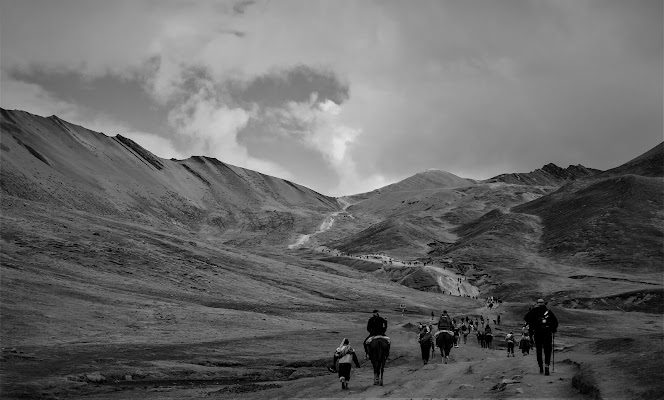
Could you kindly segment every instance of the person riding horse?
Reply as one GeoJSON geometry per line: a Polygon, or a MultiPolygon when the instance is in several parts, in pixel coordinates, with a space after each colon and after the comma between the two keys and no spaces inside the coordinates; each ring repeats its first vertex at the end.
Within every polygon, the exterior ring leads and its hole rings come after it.
{"type": "Polygon", "coordinates": [[[367,327],[367,331],[370,333],[364,341],[365,359],[369,359],[369,354],[367,341],[370,337],[377,336],[384,336],[386,332],[387,326],[387,320],[379,316],[378,310],[373,310],[373,316],[368,320],[367,327]]]}

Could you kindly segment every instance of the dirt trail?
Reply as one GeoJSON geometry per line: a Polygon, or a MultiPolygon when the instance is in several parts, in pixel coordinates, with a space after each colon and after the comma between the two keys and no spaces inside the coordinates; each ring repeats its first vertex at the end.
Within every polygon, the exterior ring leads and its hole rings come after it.
{"type": "Polygon", "coordinates": [[[303,246],[309,242],[312,236],[328,231],[333,225],[336,217],[340,214],[345,213],[347,208],[351,205],[346,199],[342,198],[337,198],[338,202],[342,207],[342,211],[337,211],[332,213],[324,220],[316,231],[310,234],[301,234],[298,238],[295,243],[288,245],[288,249],[292,249],[303,246]]]}
{"type": "MultiPolygon", "coordinates": [[[[383,397],[402,398],[553,398],[585,398],[572,387],[571,380],[576,372],[576,366],[570,362],[560,363],[565,356],[558,355],[559,360],[550,376],[539,375],[535,354],[532,350],[530,355],[524,356],[516,349],[516,357],[508,357],[503,345],[503,337],[497,337],[493,349],[482,349],[473,335],[469,335],[467,344],[461,344],[459,348],[453,348],[449,364],[443,364],[438,348],[434,359],[424,366],[421,361],[409,362],[402,365],[390,366],[385,370],[383,387],[372,385],[373,375],[371,364],[366,361],[360,370],[353,368],[349,390],[343,392],[335,375],[331,374],[327,377],[309,378],[293,383],[288,394],[282,394],[277,390],[264,393],[272,398],[274,393],[277,398],[294,397],[347,397],[363,399],[383,397]]],[[[413,352],[420,352],[414,333],[402,339],[403,334],[397,334],[395,339],[407,341],[413,352]]]]}

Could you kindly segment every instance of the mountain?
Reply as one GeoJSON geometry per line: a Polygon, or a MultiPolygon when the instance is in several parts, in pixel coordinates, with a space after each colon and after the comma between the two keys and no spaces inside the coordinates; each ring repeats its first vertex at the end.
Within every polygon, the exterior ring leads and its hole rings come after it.
{"type": "Polygon", "coordinates": [[[462,178],[448,172],[436,169],[428,169],[397,182],[369,192],[346,196],[346,198],[349,202],[353,203],[380,195],[396,193],[407,193],[415,191],[428,190],[434,190],[446,188],[465,187],[473,184],[475,181],[471,179],[462,178]]]}
{"type": "Polygon", "coordinates": [[[339,208],[338,202],[334,199],[292,182],[227,164],[213,158],[196,156],[183,160],[159,158],[130,139],[119,135],[112,137],[66,122],[55,116],[46,118],[19,111],[2,110],[2,168],[0,182],[2,194],[68,209],[88,212],[98,215],[119,216],[143,223],[158,225],[183,226],[196,231],[203,231],[234,243],[264,241],[277,244],[289,241],[299,229],[306,231],[331,212],[339,208]]]}
{"type": "Polygon", "coordinates": [[[664,141],[650,150],[638,157],[621,165],[621,166],[608,170],[601,174],[604,176],[611,175],[623,175],[630,174],[651,177],[660,177],[664,176],[664,141]]]}
{"type": "Polygon", "coordinates": [[[601,171],[595,169],[587,168],[581,165],[571,166],[564,169],[552,163],[550,163],[537,170],[527,173],[514,173],[502,174],[484,181],[484,183],[501,182],[513,184],[528,185],[551,186],[558,186],[569,181],[593,176],[601,171]]]}

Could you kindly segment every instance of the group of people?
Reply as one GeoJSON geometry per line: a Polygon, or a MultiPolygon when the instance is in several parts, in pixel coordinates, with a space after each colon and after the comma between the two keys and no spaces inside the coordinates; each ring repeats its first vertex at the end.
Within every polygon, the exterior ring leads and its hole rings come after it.
{"type": "MultiPolygon", "coordinates": [[[[351,363],[354,363],[357,368],[361,368],[355,350],[351,347],[348,339],[345,337],[340,346],[335,351],[333,358],[333,366],[328,368],[332,372],[337,372],[343,389],[348,389],[348,382],[350,381],[351,363]]],[[[367,321],[367,330],[369,334],[363,343],[365,354],[365,359],[368,359],[369,350],[368,349],[368,342],[370,338],[381,336],[385,336],[387,328],[387,320],[383,318],[379,315],[379,311],[374,309],[372,313],[372,317],[367,321]]]]}
{"type": "MultiPolygon", "coordinates": [[[[535,347],[539,371],[546,375],[550,375],[550,364],[553,347],[553,339],[558,327],[558,321],[554,314],[547,308],[544,299],[538,299],[535,305],[530,307],[529,311],[524,317],[525,324],[523,325],[519,342],[519,348],[524,356],[529,355],[531,347],[535,347]]],[[[473,320],[467,317],[461,317],[461,323],[457,324],[456,319],[449,317],[447,311],[443,311],[437,325],[438,330],[446,330],[454,333],[454,347],[459,347],[460,335],[463,335],[463,344],[467,343],[467,335],[476,329],[478,341],[482,347],[492,348],[493,334],[489,321],[480,316],[480,320],[473,320]],[[480,329],[480,321],[483,327],[480,329]]],[[[427,364],[429,357],[429,350],[434,347],[433,325],[426,326],[420,323],[418,340],[421,346],[423,363],[427,364]]],[[[508,357],[515,357],[514,352],[517,342],[514,332],[510,331],[505,337],[508,357]]],[[[500,323],[500,315],[498,315],[496,322],[500,323]]]]}
{"type": "MultiPolygon", "coordinates": [[[[535,305],[531,307],[524,317],[525,324],[523,325],[519,342],[519,348],[524,356],[529,354],[530,350],[534,345],[540,374],[550,375],[550,366],[553,347],[553,339],[558,327],[558,321],[554,314],[546,306],[546,302],[542,299],[538,299],[535,305]]],[[[474,321],[467,317],[461,317],[461,321],[458,325],[455,319],[450,317],[445,309],[441,315],[436,325],[437,331],[450,332],[454,335],[454,347],[459,347],[460,336],[463,336],[464,345],[467,340],[467,335],[474,330],[478,330],[478,341],[480,332],[490,348],[492,330],[487,320],[485,325],[483,315],[481,318],[484,328],[480,329],[478,319],[474,321]]],[[[337,372],[343,389],[348,389],[352,362],[360,369],[360,365],[355,350],[351,347],[348,339],[344,338],[340,345],[335,351],[333,359],[333,366],[328,369],[333,372],[337,372]]],[[[433,324],[424,325],[420,323],[418,336],[424,364],[428,363],[430,352],[433,353],[435,343],[434,328],[433,324]]],[[[367,343],[369,339],[378,336],[385,336],[387,328],[387,320],[379,315],[378,310],[373,310],[372,316],[367,323],[368,335],[363,344],[366,360],[369,353],[367,343]]],[[[516,344],[515,334],[511,330],[505,337],[508,357],[514,357],[514,351],[516,344]]]]}

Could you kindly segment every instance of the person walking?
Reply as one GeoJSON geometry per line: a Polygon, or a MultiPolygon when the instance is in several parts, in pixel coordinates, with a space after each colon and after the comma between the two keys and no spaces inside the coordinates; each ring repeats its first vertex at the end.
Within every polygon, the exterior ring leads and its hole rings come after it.
{"type": "Polygon", "coordinates": [[[431,330],[429,326],[427,326],[424,331],[420,332],[418,339],[421,349],[421,353],[424,366],[428,363],[431,349],[432,347],[432,334],[431,330]]]}
{"type": "Polygon", "coordinates": [[[534,338],[536,354],[540,373],[547,375],[551,375],[549,369],[553,344],[553,336],[556,332],[558,327],[558,321],[554,314],[546,306],[544,299],[538,299],[536,305],[524,316],[524,320],[528,323],[530,337],[534,338]],[[542,357],[542,351],[544,354],[544,360],[542,357]]]}
{"type": "Polygon", "coordinates": [[[484,339],[486,343],[486,347],[490,349],[492,349],[492,342],[493,336],[491,328],[487,320],[484,331],[484,339]]]}
{"type": "Polygon", "coordinates": [[[511,331],[506,335],[505,339],[507,346],[507,356],[510,357],[515,357],[514,351],[515,343],[515,339],[514,335],[512,331],[511,331]]]}
{"type": "Polygon", "coordinates": [[[342,385],[342,389],[348,389],[348,383],[350,380],[350,374],[352,366],[350,362],[354,362],[356,367],[360,369],[360,365],[354,350],[350,345],[348,339],[344,338],[340,346],[335,350],[335,357],[338,357],[338,372],[339,380],[342,385]]]}
{"type": "Polygon", "coordinates": [[[530,347],[530,339],[527,335],[526,333],[522,333],[521,338],[519,343],[519,347],[522,352],[522,355],[525,356],[529,354],[530,347]]]}

